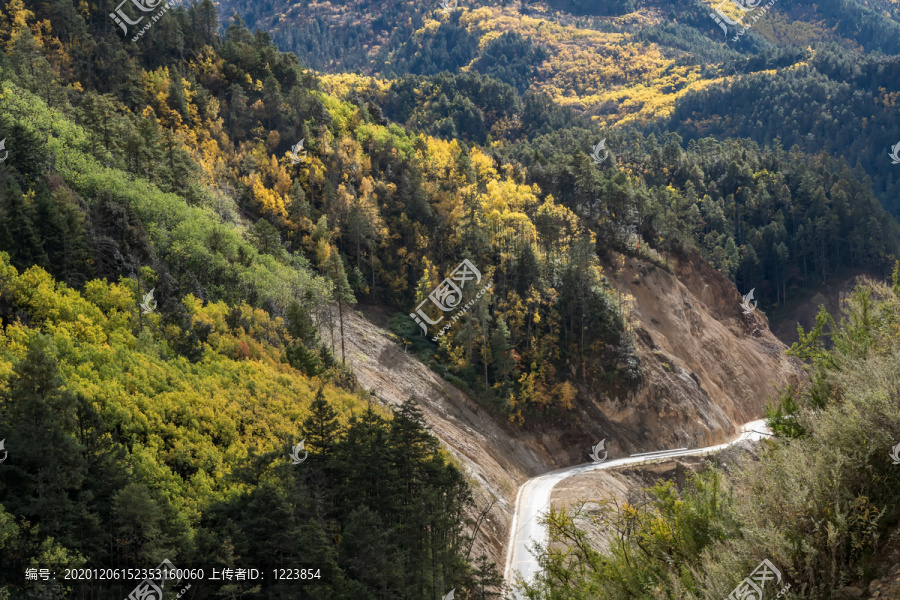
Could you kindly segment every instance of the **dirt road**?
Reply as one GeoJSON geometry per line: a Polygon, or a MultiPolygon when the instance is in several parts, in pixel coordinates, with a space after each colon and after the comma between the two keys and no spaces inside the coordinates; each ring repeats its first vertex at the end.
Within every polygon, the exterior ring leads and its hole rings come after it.
{"type": "MultiPolygon", "coordinates": [[[[642,455],[610,460],[598,463],[589,463],[550,472],[528,480],[519,488],[509,542],[505,572],[505,579],[508,585],[512,585],[518,574],[526,581],[531,581],[539,569],[537,561],[528,548],[536,542],[546,545],[548,541],[548,530],[539,523],[540,516],[549,504],[553,488],[561,481],[571,476],[589,471],[627,467],[644,464],[668,461],[676,457],[714,453],[746,440],[758,440],[768,435],[764,420],[757,420],[744,425],[739,435],[730,442],[709,447],[662,452],[650,455],[642,455]]],[[[518,600],[523,598],[519,593],[513,593],[512,597],[518,600]]]]}

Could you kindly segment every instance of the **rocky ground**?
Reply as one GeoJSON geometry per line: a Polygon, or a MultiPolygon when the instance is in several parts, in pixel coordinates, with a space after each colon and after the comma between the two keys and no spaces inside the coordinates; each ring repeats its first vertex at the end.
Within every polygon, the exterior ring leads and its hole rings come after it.
{"type": "Polygon", "coordinates": [[[604,271],[618,291],[632,299],[629,320],[635,332],[644,376],[644,383],[626,401],[597,398],[605,414],[612,422],[626,424],[641,435],[630,452],[650,451],[671,447],[704,447],[723,442],[737,433],[735,426],[761,417],[765,406],[776,400],[779,390],[798,381],[802,374],[799,363],[785,354],[786,346],[769,331],[768,319],[761,309],[743,315],[740,295],[731,282],[698,257],[682,260],[668,259],[670,271],[630,258],[624,260],[620,269],[604,271]]]}
{"type": "Polygon", "coordinates": [[[872,580],[865,589],[857,586],[848,586],[844,588],[844,592],[845,596],[853,598],[877,598],[880,600],[900,600],[900,553],[895,552],[890,559],[894,564],[882,578],[872,580]]]}

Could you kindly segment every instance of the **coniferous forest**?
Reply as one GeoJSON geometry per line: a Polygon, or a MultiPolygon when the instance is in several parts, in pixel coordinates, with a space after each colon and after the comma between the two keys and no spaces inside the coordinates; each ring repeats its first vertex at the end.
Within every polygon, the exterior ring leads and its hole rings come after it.
{"type": "Polygon", "coordinates": [[[542,576],[519,591],[534,599],[727,597],[723,574],[774,552],[799,582],[786,598],[828,598],[859,573],[872,573],[883,540],[896,540],[898,479],[873,449],[838,456],[824,443],[843,419],[886,444],[897,413],[896,379],[900,180],[900,128],[900,10],[895,0],[779,1],[734,42],[709,15],[719,4],[696,0],[410,2],[406,0],[333,0],[321,3],[233,0],[119,4],[102,0],[4,0],[0,6],[0,214],[0,445],[10,460],[0,461],[0,600],[128,597],[135,582],[25,580],[27,569],[149,569],[166,557],[183,568],[321,567],[324,577],[308,583],[236,580],[192,584],[185,598],[410,600],[504,598],[502,565],[472,550],[478,531],[471,473],[429,428],[416,397],[389,408],[361,383],[349,363],[350,316],[377,309],[402,350],[454,385],[512,434],[583,426],[584,406],[601,394],[625,405],[647,381],[628,297],[614,286],[609,273],[630,258],[672,275],[677,261],[704,260],[774,317],[850,276],[869,276],[837,319],[825,313],[789,352],[807,367],[802,380],[770,407],[769,467],[746,465],[731,489],[715,468],[692,476],[688,485],[660,484],[645,491],[644,505],[602,510],[618,537],[603,550],[590,545],[579,511],[551,511],[547,523],[556,548],[541,548],[542,576]],[[466,311],[437,336],[424,314],[464,260],[476,268],[481,294],[459,289],[466,311]],[[814,492],[782,515],[780,532],[759,506],[799,494],[789,479],[804,459],[816,477],[832,477],[845,493],[814,492]],[[832,458],[845,469],[835,474],[821,465],[832,458]],[[762,490],[753,482],[768,477],[778,485],[762,490]]]}

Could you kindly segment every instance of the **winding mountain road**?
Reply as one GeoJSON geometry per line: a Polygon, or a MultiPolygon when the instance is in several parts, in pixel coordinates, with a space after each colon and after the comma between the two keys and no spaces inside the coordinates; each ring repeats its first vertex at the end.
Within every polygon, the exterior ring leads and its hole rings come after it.
{"type": "MultiPolygon", "coordinates": [[[[569,477],[584,472],[645,464],[666,461],[676,457],[709,454],[720,451],[745,440],[757,440],[769,435],[763,419],[744,424],[739,435],[730,442],[704,448],[663,451],[594,463],[583,464],[549,472],[526,481],[519,489],[510,535],[505,572],[505,579],[508,585],[513,585],[517,571],[527,581],[532,581],[539,568],[538,562],[528,548],[537,541],[545,545],[548,541],[548,530],[539,523],[541,514],[549,504],[552,491],[556,484],[569,477]]],[[[520,600],[524,597],[516,592],[512,597],[516,600],[520,600]]]]}

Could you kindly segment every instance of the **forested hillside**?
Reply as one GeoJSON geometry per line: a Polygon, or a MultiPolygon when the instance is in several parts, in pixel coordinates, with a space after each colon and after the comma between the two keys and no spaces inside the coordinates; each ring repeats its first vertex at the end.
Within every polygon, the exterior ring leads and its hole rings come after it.
{"type": "MultiPolygon", "coordinates": [[[[4,13],[0,126],[7,154],[0,166],[2,209],[0,248],[0,427],[6,450],[0,477],[0,595],[11,598],[126,596],[134,584],[25,582],[26,568],[153,567],[163,555],[180,567],[280,567],[314,563],[327,569],[328,583],[311,592],[334,598],[420,598],[492,582],[492,566],[468,561],[463,509],[470,500],[467,484],[439,450],[412,403],[393,415],[372,408],[369,395],[339,363],[337,337],[324,342],[317,331],[328,329],[331,297],[349,293],[344,269],[325,219],[313,246],[321,269],[283,243],[289,200],[303,197],[272,153],[249,130],[262,124],[222,118],[219,107],[242,105],[246,117],[276,120],[287,131],[342,107],[315,90],[315,80],[261,37],[235,27],[230,42],[220,43],[211,4],[167,14],[155,27],[187,42],[195,61],[171,62],[151,50],[141,68],[110,30],[100,45],[106,22],[61,6],[11,4],[4,13]],[[265,86],[222,57],[228,53],[254,64],[271,91],[306,103],[295,112],[258,113],[242,90],[261,98],[265,86]],[[300,468],[285,457],[303,440],[309,455],[300,468]]],[[[249,582],[195,585],[191,598],[211,598],[223,593],[254,597],[295,597],[295,583],[272,584],[262,591],[249,582]]]]}
{"type": "MultiPolygon", "coordinates": [[[[315,592],[333,598],[419,597],[429,587],[421,573],[450,585],[469,577],[460,549],[464,543],[460,512],[469,495],[457,468],[446,463],[411,404],[390,419],[365,406],[364,400],[322,379],[307,379],[282,360],[292,338],[291,326],[247,305],[203,304],[189,295],[181,308],[189,328],[168,313],[141,316],[135,309],[134,282],[89,281],[81,294],[57,282],[38,266],[19,274],[0,253],[3,332],[0,365],[5,384],[0,397],[0,420],[10,456],[0,473],[0,588],[7,598],[126,596],[134,585],[117,582],[24,582],[25,568],[42,566],[60,574],[75,567],[116,568],[156,566],[162,554],[180,568],[286,567],[302,562],[330,568],[330,584],[315,592]],[[304,437],[310,454],[300,470],[284,457],[304,437]],[[368,546],[382,545],[375,556],[368,546]]],[[[218,593],[259,595],[249,582],[195,585],[193,598],[213,598],[218,593]]],[[[270,598],[291,598],[297,589],[287,581],[265,590],[270,598]]]]}
{"type": "MultiPolygon", "coordinates": [[[[522,97],[512,88],[485,76],[444,74],[432,77],[405,77],[386,87],[352,79],[354,89],[368,101],[385,107],[384,115],[439,137],[450,136],[479,144],[486,143],[486,131],[507,142],[494,147],[494,162],[523,180],[576,215],[596,233],[598,254],[613,250],[659,260],[657,252],[686,252],[695,249],[744,289],[757,288],[768,305],[779,305],[843,271],[880,271],[895,252],[898,231],[894,220],[886,217],[872,193],[865,173],[822,154],[812,157],[795,147],[790,153],[739,140],[698,139],[687,143],[675,132],[657,136],[599,128],[583,118],[555,106],[547,97],[529,92],[522,97]],[[616,151],[598,168],[587,155],[600,138],[616,151]]],[[[326,81],[343,82],[339,77],[327,77],[326,81]]]]}
{"type": "Polygon", "coordinates": [[[889,157],[890,149],[900,141],[900,118],[896,107],[900,95],[900,58],[868,55],[832,44],[826,44],[817,48],[801,66],[779,68],[775,77],[768,74],[754,74],[686,96],[677,106],[666,126],[688,138],[708,135],[746,137],[767,145],[792,148],[796,145],[810,153],[822,152],[842,157],[852,166],[857,166],[871,178],[873,189],[888,210],[900,216],[900,171],[889,157]]]}
{"type": "MultiPolygon", "coordinates": [[[[635,125],[647,132],[677,131],[686,139],[711,135],[744,137],[789,151],[797,143],[808,153],[826,152],[866,171],[878,200],[896,216],[900,215],[900,178],[887,153],[900,139],[896,110],[900,44],[900,8],[888,0],[863,5],[853,0],[776,4],[741,36],[724,33],[709,15],[716,6],[739,17],[731,3],[707,3],[696,0],[586,3],[568,0],[549,2],[456,2],[454,10],[444,11],[439,3],[339,0],[308,6],[296,3],[285,10],[276,3],[243,3],[236,0],[220,0],[218,4],[230,15],[235,11],[272,34],[280,48],[295,52],[303,64],[326,72],[355,71],[381,76],[434,75],[442,72],[484,74],[518,89],[546,94],[557,103],[609,126],[635,125]]],[[[491,109],[473,100],[484,112],[491,109]]]]}

